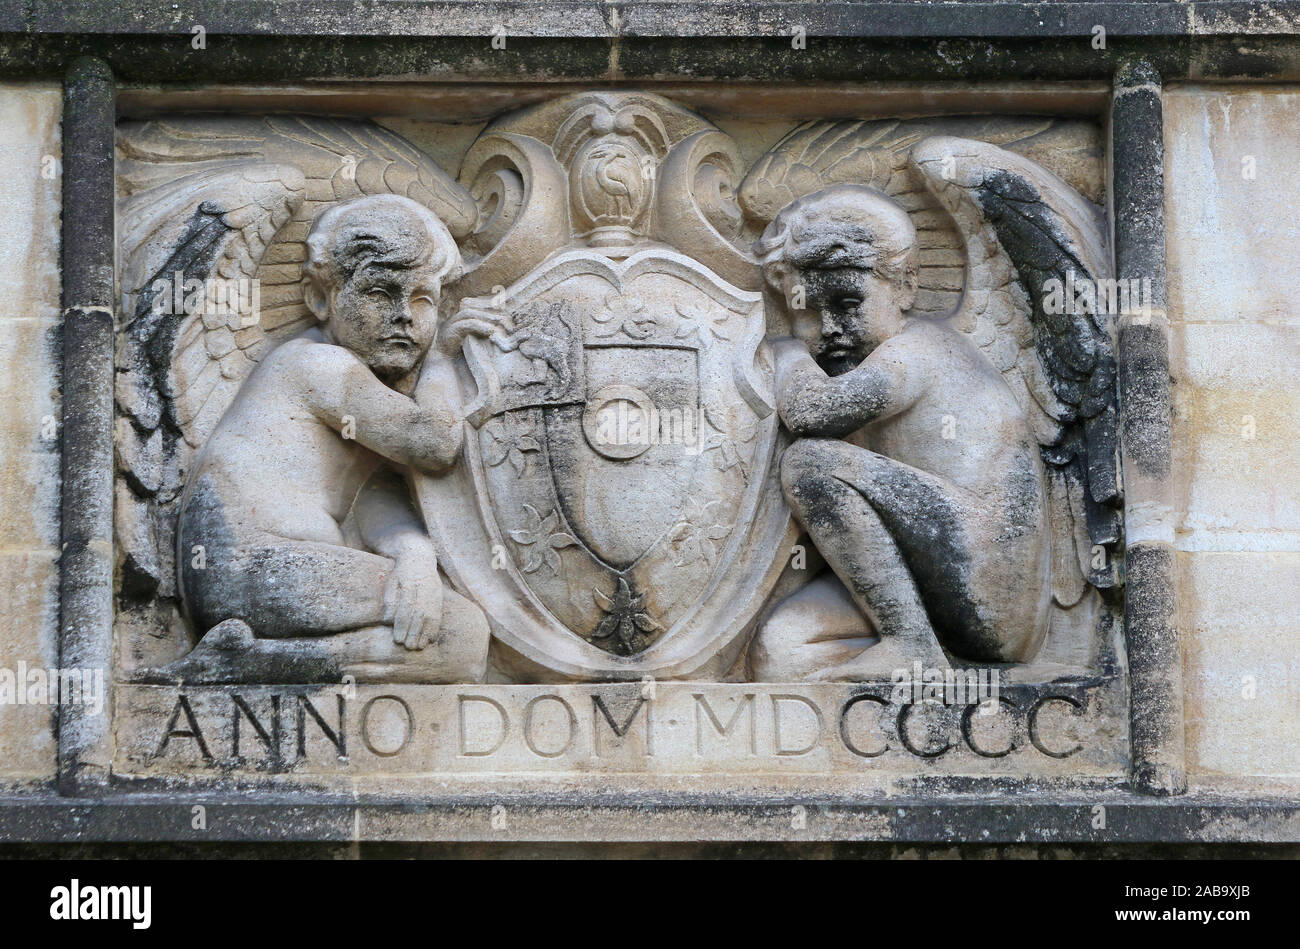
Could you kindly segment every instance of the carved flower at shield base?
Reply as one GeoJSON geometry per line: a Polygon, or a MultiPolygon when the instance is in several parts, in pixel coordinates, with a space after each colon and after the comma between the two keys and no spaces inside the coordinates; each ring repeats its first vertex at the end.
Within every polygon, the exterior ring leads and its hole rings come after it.
{"type": "Polygon", "coordinates": [[[615,594],[612,598],[596,590],[592,591],[597,604],[605,614],[590,638],[602,640],[613,638],[616,652],[623,655],[630,655],[640,651],[650,642],[650,634],[663,628],[644,610],[646,594],[635,594],[625,576],[617,579],[615,594]]]}
{"type": "Polygon", "coordinates": [[[483,429],[490,437],[484,448],[484,457],[489,465],[495,467],[508,458],[517,476],[522,476],[527,466],[527,453],[541,451],[541,445],[534,435],[533,421],[528,417],[512,413],[491,420],[483,429]]]}
{"type": "Polygon", "coordinates": [[[509,535],[514,542],[525,549],[526,559],[521,569],[526,573],[534,573],[544,564],[550,568],[553,574],[558,575],[564,571],[558,550],[578,544],[576,538],[566,532],[556,530],[558,523],[558,508],[543,518],[533,506],[526,503],[522,505],[525,522],[525,527],[509,531],[509,535]]]}
{"type": "Polygon", "coordinates": [[[711,567],[717,555],[717,542],[725,538],[735,525],[723,523],[720,514],[721,501],[711,501],[703,502],[693,496],[687,503],[678,522],[673,528],[669,536],[669,541],[676,555],[675,566],[685,566],[702,559],[711,567]]]}

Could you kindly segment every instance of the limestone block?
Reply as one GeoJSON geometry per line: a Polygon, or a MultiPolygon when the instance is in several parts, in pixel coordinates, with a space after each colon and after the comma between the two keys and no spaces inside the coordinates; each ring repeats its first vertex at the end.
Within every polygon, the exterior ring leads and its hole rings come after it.
{"type": "Polygon", "coordinates": [[[58,570],[53,551],[33,551],[0,553],[0,669],[14,674],[8,692],[0,682],[0,695],[6,695],[0,707],[0,786],[48,779],[53,777],[55,756],[54,721],[55,706],[48,701],[49,692],[40,690],[36,676],[53,668],[58,660],[55,636],[58,620],[58,570]]]}
{"type": "Polygon", "coordinates": [[[1300,239],[1300,189],[1295,186],[1295,168],[1300,165],[1300,143],[1295,117],[1300,107],[1300,92],[1294,87],[1236,89],[1229,87],[1184,86],[1165,93],[1165,119],[1169,303],[1175,318],[1193,321],[1296,321],[1294,248],[1300,239]]]}
{"type": "Polygon", "coordinates": [[[0,184],[4,197],[6,239],[0,243],[0,317],[56,318],[59,310],[58,237],[60,194],[60,141],[61,89],[55,84],[5,84],[0,87],[0,184]]]}
{"type": "Polygon", "coordinates": [[[59,541],[58,515],[60,464],[58,449],[58,326],[52,319],[22,319],[0,320],[0,458],[0,508],[5,512],[0,521],[0,548],[56,548],[59,541]]]}
{"type": "Polygon", "coordinates": [[[1294,384],[1300,361],[1300,325],[1238,321],[1212,324],[1181,321],[1176,324],[1171,369],[1178,383],[1174,386],[1176,479],[1183,505],[1179,545],[1185,550],[1300,550],[1300,495],[1289,473],[1300,469],[1300,444],[1295,437],[1296,420],[1300,418],[1300,393],[1294,384]]]}
{"type": "Polygon", "coordinates": [[[5,214],[5,239],[0,242],[0,513],[0,725],[0,783],[40,781],[54,775],[53,707],[48,691],[29,692],[29,686],[56,664],[57,654],[60,457],[58,453],[59,383],[58,316],[59,312],[58,239],[60,184],[58,160],[61,93],[57,85],[0,84],[0,202],[5,214]]]}
{"type": "Polygon", "coordinates": [[[1300,578],[1300,498],[1294,474],[1300,464],[1300,446],[1294,437],[1300,402],[1295,385],[1300,359],[1300,315],[1294,296],[1300,265],[1293,250],[1300,233],[1300,192],[1293,173],[1300,161],[1300,141],[1295,120],[1300,94],[1294,87],[1242,88],[1187,86],[1169,90],[1165,97],[1167,248],[1174,411],[1174,473],[1179,500],[1180,625],[1183,629],[1189,770],[1206,775],[1296,777],[1300,770],[1300,709],[1296,657],[1300,626],[1295,596],[1300,578]]]}
{"type": "Polygon", "coordinates": [[[1295,595],[1300,586],[1300,552],[1224,552],[1180,554],[1180,580],[1185,642],[1185,685],[1188,714],[1188,764],[1193,773],[1300,778],[1300,626],[1295,617],[1295,595]]]}

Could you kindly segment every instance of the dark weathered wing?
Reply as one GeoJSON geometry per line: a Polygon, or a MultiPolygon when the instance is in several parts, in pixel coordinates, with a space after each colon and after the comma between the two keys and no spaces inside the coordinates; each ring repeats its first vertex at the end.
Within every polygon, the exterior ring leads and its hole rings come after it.
{"type": "Polygon", "coordinates": [[[267,247],[304,201],[305,185],[303,174],[290,165],[239,161],[227,167],[196,173],[129,199],[124,208],[121,233],[124,322],[119,363],[118,402],[142,430],[155,429],[163,416],[191,447],[204,441],[263,350],[268,334],[251,307],[251,291],[243,297],[225,292],[240,286],[249,292],[267,247]]]}
{"type": "Polygon", "coordinates": [[[1052,478],[1054,525],[1059,533],[1054,585],[1057,601],[1066,607],[1083,595],[1080,579],[1102,588],[1118,583],[1113,556],[1094,557],[1096,546],[1112,550],[1121,542],[1121,530],[1113,311],[1097,304],[1095,291],[1115,286],[1099,212],[1068,185],[1034,162],[987,143],[936,135],[915,145],[911,161],[965,236],[970,273],[955,325],[969,334],[1001,372],[1031,418],[1052,478]],[[1075,569],[1065,571],[1065,533],[1072,534],[1075,569]],[[1070,292],[1087,286],[1094,291],[1090,307],[1088,294],[1070,292]]]}

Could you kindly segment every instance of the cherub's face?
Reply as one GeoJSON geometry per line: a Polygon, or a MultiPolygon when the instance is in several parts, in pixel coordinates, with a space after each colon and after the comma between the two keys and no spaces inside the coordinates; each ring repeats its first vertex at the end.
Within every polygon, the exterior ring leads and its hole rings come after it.
{"type": "Polygon", "coordinates": [[[805,343],[816,362],[830,375],[839,375],[856,367],[878,346],[901,330],[905,320],[899,285],[864,268],[845,267],[829,269],[805,269],[793,275],[787,291],[793,335],[805,343]],[[803,307],[796,307],[801,286],[803,307]]]}
{"type": "Polygon", "coordinates": [[[440,284],[433,268],[426,266],[409,269],[373,266],[357,268],[335,293],[329,319],[329,329],[336,342],[352,351],[365,362],[378,377],[387,381],[398,379],[412,371],[426,354],[437,331],[440,284]]]}

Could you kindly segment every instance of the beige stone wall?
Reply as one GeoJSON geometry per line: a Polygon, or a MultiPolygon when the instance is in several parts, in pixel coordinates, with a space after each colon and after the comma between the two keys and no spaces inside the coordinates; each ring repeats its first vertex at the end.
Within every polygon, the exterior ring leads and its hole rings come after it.
{"type": "Polygon", "coordinates": [[[1174,387],[1174,449],[1181,518],[1177,539],[1180,571],[1181,621],[1184,636],[1189,769],[1204,782],[1214,776],[1265,776],[1300,781],[1300,437],[1300,306],[1295,295],[1300,284],[1300,87],[1182,86],[1165,90],[1168,265],[1174,387]]]}
{"type": "MultiPolygon", "coordinates": [[[[5,229],[0,238],[0,512],[0,668],[18,672],[20,662],[31,668],[51,668],[57,663],[57,571],[60,460],[56,424],[59,414],[57,331],[59,320],[59,176],[61,93],[57,84],[0,84],[0,206],[4,207],[5,229]]],[[[50,779],[56,770],[51,706],[0,704],[0,786],[50,779]]]]}

